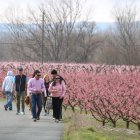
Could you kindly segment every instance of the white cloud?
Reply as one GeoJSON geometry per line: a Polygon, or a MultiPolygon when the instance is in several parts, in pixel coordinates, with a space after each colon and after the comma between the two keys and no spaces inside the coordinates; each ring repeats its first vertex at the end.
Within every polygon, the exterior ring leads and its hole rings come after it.
{"type": "Polygon", "coordinates": [[[114,20],[112,15],[112,11],[115,6],[119,5],[123,5],[127,3],[133,3],[138,7],[140,7],[140,0],[87,0],[87,7],[92,7],[94,10],[93,9],[91,13],[93,13],[93,20],[94,20],[98,22],[113,22],[114,20]]]}
{"type": "MultiPolygon", "coordinates": [[[[120,4],[120,3],[124,4],[126,1],[129,2],[135,2],[137,6],[140,6],[140,0],[87,0],[87,4],[84,6],[87,7],[83,10],[85,11],[89,10],[89,7],[93,8],[92,9],[90,14],[94,18],[90,19],[98,22],[112,22],[113,20],[111,13],[112,9],[115,4],[120,4]]],[[[22,9],[26,8],[28,6],[26,5],[31,5],[32,8],[38,7],[39,3],[44,0],[0,0],[0,13],[3,13],[4,11],[7,7],[12,5],[14,7],[22,7],[22,9]]],[[[85,12],[82,13],[85,14],[85,12]]]]}

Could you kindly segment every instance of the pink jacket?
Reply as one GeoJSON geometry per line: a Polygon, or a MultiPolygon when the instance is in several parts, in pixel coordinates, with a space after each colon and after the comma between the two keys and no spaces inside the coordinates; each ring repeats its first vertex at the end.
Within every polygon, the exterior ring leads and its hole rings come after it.
{"type": "Polygon", "coordinates": [[[50,96],[55,97],[64,97],[66,90],[66,86],[64,82],[63,80],[61,84],[60,83],[56,83],[56,85],[54,86],[52,86],[53,82],[51,83],[48,90],[51,94],[50,96]]]}

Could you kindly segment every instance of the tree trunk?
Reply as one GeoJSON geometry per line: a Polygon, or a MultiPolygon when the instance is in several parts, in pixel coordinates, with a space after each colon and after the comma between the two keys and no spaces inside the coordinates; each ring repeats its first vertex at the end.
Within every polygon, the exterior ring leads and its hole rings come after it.
{"type": "Polygon", "coordinates": [[[129,127],[130,121],[126,121],[126,128],[129,129],[129,127]]]}
{"type": "Polygon", "coordinates": [[[85,111],[86,116],[88,113],[86,108],[85,111]]]}
{"type": "Polygon", "coordinates": [[[103,121],[102,124],[102,126],[105,126],[105,121],[103,121]]]}
{"type": "Polygon", "coordinates": [[[68,107],[63,105],[64,110],[66,111],[67,108],[68,107]]]}
{"type": "Polygon", "coordinates": [[[81,107],[80,110],[80,114],[82,114],[83,109],[81,107]]]}
{"type": "Polygon", "coordinates": [[[138,129],[140,132],[140,122],[137,123],[138,129]]]}
{"type": "Polygon", "coordinates": [[[74,106],[71,106],[73,112],[75,112],[75,110],[74,106]]]}
{"type": "Polygon", "coordinates": [[[116,121],[112,121],[114,129],[115,127],[116,129],[116,121]]]}

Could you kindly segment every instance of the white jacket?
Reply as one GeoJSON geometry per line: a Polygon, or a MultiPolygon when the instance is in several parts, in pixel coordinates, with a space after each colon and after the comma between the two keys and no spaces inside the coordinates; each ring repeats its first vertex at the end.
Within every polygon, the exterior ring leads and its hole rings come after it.
{"type": "Polygon", "coordinates": [[[8,92],[6,91],[11,92],[12,92],[13,88],[14,80],[14,76],[12,71],[8,71],[7,74],[7,75],[4,80],[2,86],[2,92],[8,92]]]}

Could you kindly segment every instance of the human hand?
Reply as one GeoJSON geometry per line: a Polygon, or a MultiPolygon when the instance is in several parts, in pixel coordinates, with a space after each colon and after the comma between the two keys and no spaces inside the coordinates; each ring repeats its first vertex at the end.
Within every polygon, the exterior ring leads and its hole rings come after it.
{"type": "Polygon", "coordinates": [[[3,98],[6,98],[6,96],[7,95],[3,94],[3,98]]]}
{"type": "Polygon", "coordinates": [[[43,92],[42,91],[38,89],[34,89],[35,92],[39,93],[43,92]]]}
{"type": "Polygon", "coordinates": [[[38,89],[37,90],[38,93],[42,93],[42,90],[38,89]]]}
{"type": "Polygon", "coordinates": [[[63,96],[60,96],[59,99],[63,99],[63,96]]]}
{"type": "Polygon", "coordinates": [[[5,91],[2,91],[2,94],[5,95],[5,91]]]}
{"type": "Polygon", "coordinates": [[[50,94],[49,97],[52,97],[52,94],[50,94]]]}
{"type": "Polygon", "coordinates": [[[10,93],[14,94],[16,92],[14,90],[10,93]]]}
{"type": "Polygon", "coordinates": [[[56,93],[58,91],[56,89],[52,89],[52,93],[56,93]]]}

